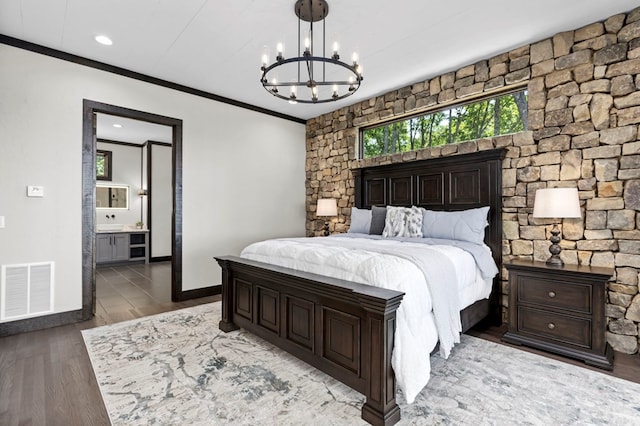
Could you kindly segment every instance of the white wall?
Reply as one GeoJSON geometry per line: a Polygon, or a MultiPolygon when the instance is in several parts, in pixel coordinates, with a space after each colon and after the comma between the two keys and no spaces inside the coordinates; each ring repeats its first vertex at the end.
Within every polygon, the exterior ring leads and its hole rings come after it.
{"type": "Polygon", "coordinates": [[[86,99],[183,119],[183,289],[188,290],[220,283],[221,273],[212,256],[237,253],[248,243],[265,238],[283,236],[304,236],[305,229],[305,126],[299,124],[33,53],[0,44],[0,216],[6,216],[6,227],[0,230],[0,265],[42,261],[56,261],[55,313],[81,308],[81,219],[82,101],[86,99]],[[26,185],[44,185],[45,198],[26,198],[26,185]]]}
{"type": "Polygon", "coordinates": [[[138,190],[142,188],[141,175],[141,163],[142,149],[138,147],[99,142],[96,147],[101,150],[112,151],[112,181],[107,181],[101,180],[97,181],[97,185],[125,185],[129,187],[129,209],[108,209],[96,208],[96,224],[102,224],[106,223],[121,224],[135,226],[136,222],[140,221],[142,205],[142,199],[137,195],[138,190]],[[109,220],[105,217],[109,215],[109,220]],[[115,214],[115,218],[110,217],[115,214]]]}
{"type": "Polygon", "coordinates": [[[151,231],[151,244],[150,257],[163,257],[172,255],[172,241],[171,228],[172,206],[172,147],[164,146],[152,143],[151,150],[151,231]]]}

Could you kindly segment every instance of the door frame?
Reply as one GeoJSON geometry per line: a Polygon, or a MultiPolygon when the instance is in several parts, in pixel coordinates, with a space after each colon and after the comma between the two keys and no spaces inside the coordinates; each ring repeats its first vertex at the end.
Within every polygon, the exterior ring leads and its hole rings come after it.
{"type": "Polygon", "coordinates": [[[95,312],[96,300],[96,283],[95,240],[96,235],[95,192],[96,178],[95,167],[97,143],[95,113],[102,113],[164,125],[172,127],[172,202],[173,206],[172,219],[172,264],[171,293],[172,301],[176,302],[199,296],[192,291],[182,292],[182,162],[182,139],[183,127],[182,120],[146,112],[89,100],[83,98],[82,174],[82,316],[84,320],[90,319],[95,312]]]}

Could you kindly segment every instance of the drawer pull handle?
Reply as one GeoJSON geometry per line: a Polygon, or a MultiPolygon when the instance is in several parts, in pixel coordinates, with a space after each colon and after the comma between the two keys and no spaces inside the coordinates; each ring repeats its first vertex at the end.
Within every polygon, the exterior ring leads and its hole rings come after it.
{"type": "Polygon", "coordinates": [[[548,327],[551,330],[555,329],[556,326],[554,325],[556,324],[550,323],[549,322],[548,327]]]}
{"type": "Polygon", "coordinates": [[[550,298],[554,298],[556,295],[556,293],[552,291],[551,290],[548,294],[548,295],[550,298]]]}

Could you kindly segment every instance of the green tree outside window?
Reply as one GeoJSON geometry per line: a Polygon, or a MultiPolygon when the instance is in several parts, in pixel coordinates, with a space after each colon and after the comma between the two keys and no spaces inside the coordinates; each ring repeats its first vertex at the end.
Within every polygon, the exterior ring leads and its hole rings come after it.
{"type": "Polygon", "coordinates": [[[527,130],[527,93],[525,89],[520,91],[450,108],[446,110],[439,111],[363,130],[361,134],[362,148],[361,152],[363,158],[369,158],[462,142],[472,140],[514,133],[527,130]]]}

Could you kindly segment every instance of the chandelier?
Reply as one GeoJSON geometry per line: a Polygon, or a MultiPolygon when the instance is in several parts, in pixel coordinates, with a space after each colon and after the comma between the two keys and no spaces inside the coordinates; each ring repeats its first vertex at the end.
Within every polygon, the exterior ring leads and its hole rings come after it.
{"type": "Polygon", "coordinates": [[[297,0],[294,7],[295,13],[298,17],[298,57],[285,58],[283,43],[277,43],[277,53],[275,62],[269,65],[269,53],[267,47],[262,55],[261,82],[264,88],[273,95],[281,99],[287,100],[291,103],[323,103],[344,99],[357,91],[363,79],[362,68],[358,62],[357,53],[353,54],[351,65],[340,60],[338,43],[334,42],[331,56],[327,57],[326,48],[325,18],[329,13],[328,3],[324,0],[297,0]],[[314,23],[322,20],[322,36],[317,42],[314,36],[314,23]],[[302,20],[309,23],[308,31],[302,34],[302,20]],[[315,54],[321,49],[321,57],[315,54]]]}

